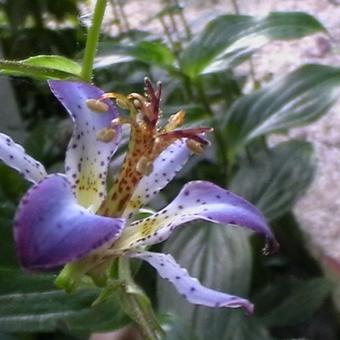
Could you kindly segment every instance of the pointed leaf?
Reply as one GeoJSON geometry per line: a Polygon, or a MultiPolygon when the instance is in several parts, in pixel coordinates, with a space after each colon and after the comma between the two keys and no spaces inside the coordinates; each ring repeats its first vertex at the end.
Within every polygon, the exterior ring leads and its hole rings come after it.
{"type": "Polygon", "coordinates": [[[99,45],[99,52],[96,57],[95,66],[96,68],[112,66],[111,65],[124,62],[137,61],[153,65],[158,65],[167,68],[172,67],[175,60],[175,56],[165,44],[160,41],[148,41],[144,40],[130,45],[107,43],[103,43],[99,45]]]}
{"type": "Polygon", "coordinates": [[[301,283],[294,287],[292,294],[288,296],[277,306],[269,313],[262,318],[262,322],[268,326],[273,327],[280,327],[296,325],[310,318],[320,307],[330,293],[331,284],[323,278],[317,278],[301,283]]]}
{"type": "Polygon", "coordinates": [[[38,65],[34,65],[35,62],[33,58],[32,64],[30,64],[30,61],[26,62],[27,60],[18,61],[14,61],[0,60],[0,74],[4,74],[8,75],[15,76],[29,77],[37,79],[73,79],[79,79],[78,75],[61,69],[60,64],[55,67],[56,68],[52,67],[53,63],[45,66],[38,65]]]}
{"type": "Polygon", "coordinates": [[[338,97],[340,89],[340,68],[314,64],[303,66],[286,76],[280,79],[275,81],[267,87],[253,94],[241,97],[232,107],[226,116],[224,134],[225,132],[226,143],[229,147],[230,156],[232,156],[243,146],[255,138],[270,133],[281,130],[303,125],[316,119],[326,112],[334,103],[338,97]]]}
{"type": "Polygon", "coordinates": [[[65,57],[56,55],[38,55],[22,60],[22,63],[33,66],[49,68],[60,71],[75,75],[80,77],[81,71],[81,65],[74,61],[65,57]]]}
{"type": "Polygon", "coordinates": [[[276,12],[262,18],[242,15],[226,15],[220,16],[209,23],[200,35],[196,37],[186,49],[181,56],[181,69],[189,77],[194,78],[203,73],[215,72],[225,68],[242,60],[267,43],[272,40],[286,40],[299,38],[316,32],[325,31],[324,27],[313,17],[305,13],[297,12],[276,12]]]}
{"type": "Polygon", "coordinates": [[[264,151],[252,161],[242,165],[232,180],[230,187],[235,192],[246,198],[258,207],[265,215],[269,219],[274,219],[281,216],[290,210],[299,197],[303,194],[312,180],[314,172],[314,162],[312,146],[310,143],[299,141],[290,141],[281,144],[270,150],[264,151]]]}
{"type": "Polygon", "coordinates": [[[91,305],[98,295],[100,290],[95,288],[82,288],[73,294],[66,294],[62,291],[55,288],[54,283],[55,275],[41,275],[25,274],[21,272],[12,270],[8,270],[1,268],[0,273],[1,278],[0,285],[0,328],[2,332],[52,332],[57,330],[77,332],[78,331],[86,332],[101,331],[108,331],[122,326],[127,322],[120,308],[120,303],[116,297],[112,297],[100,305],[93,307],[91,305]]]}

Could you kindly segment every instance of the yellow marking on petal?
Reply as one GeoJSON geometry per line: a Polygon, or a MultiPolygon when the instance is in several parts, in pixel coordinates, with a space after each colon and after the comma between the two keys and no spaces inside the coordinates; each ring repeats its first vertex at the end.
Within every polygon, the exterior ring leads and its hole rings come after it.
{"type": "Polygon", "coordinates": [[[92,167],[87,167],[81,171],[77,180],[76,195],[78,202],[83,206],[87,208],[91,207],[92,211],[96,211],[101,203],[100,197],[104,198],[104,193],[101,191],[103,187],[100,179],[95,175],[97,171],[92,167]],[[94,203],[93,195],[95,195],[99,198],[94,203]]]}
{"type": "Polygon", "coordinates": [[[116,251],[123,251],[135,246],[141,241],[144,241],[146,238],[157,235],[157,231],[166,223],[166,219],[159,217],[147,219],[147,218],[140,224],[126,228],[123,232],[121,236],[114,244],[112,249],[116,251]]]}
{"type": "Polygon", "coordinates": [[[99,100],[93,99],[88,99],[87,101],[86,99],[86,104],[89,109],[95,112],[104,113],[108,111],[109,110],[109,106],[105,103],[99,100]]]}
{"type": "Polygon", "coordinates": [[[96,140],[98,140],[107,143],[111,142],[116,136],[117,135],[116,130],[115,130],[111,128],[104,128],[98,132],[96,136],[96,140]]]}

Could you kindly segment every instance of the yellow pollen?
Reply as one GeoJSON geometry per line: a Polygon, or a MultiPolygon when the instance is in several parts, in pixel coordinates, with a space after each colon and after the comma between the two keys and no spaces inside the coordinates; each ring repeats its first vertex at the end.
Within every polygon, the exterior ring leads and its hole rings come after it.
{"type": "Polygon", "coordinates": [[[136,170],[140,173],[147,176],[150,175],[153,169],[153,165],[152,163],[147,157],[143,156],[142,156],[139,161],[138,161],[136,166],[136,170]]]}
{"type": "Polygon", "coordinates": [[[116,136],[116,132],[114,129],[110,128],[104,128],[98,132],[96,136],[96,140],[98,140],[107,143],[111,142],[116,136]]]}
{"type": "Polygon", "coordinates": [[[125,99],[117,98],[116,101],[117,106],[122,109],[126,110],[129,109],[129,104],[127,100],[125,99]]]}
{"type": "Polygon", "coordinates": [[[175,114],[170,116],[167,127],[171,128],[173,129],[178,127],[182,125],[184,125],[183,124],[185,120],[185,111],[181,110],[175,114]]]}
{"type": "Polygon", "coordinates": [[[204,152],[204,148],[203,148],[202,144],[196,141],[190,139],[186,141],[187,148],[188,147],[193,153],[198,154],[202,154],[204,152]]]}
{"type": "Polygon", "coordinates": [[[103,113],[108,111],[109,110],[109,106],[105,103],[99,100],[93,99],[88,99],[87,101],[86,99],[86,104],[89,109],[95,112],[98,112],[103,113]]]}

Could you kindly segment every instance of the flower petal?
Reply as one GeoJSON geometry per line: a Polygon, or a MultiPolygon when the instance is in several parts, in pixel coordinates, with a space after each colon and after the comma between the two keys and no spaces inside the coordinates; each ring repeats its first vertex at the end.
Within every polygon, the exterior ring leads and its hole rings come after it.
{"type": "Polygon", "coordinates": [[[14,169],[24,176],[24,178],[33,183],[37,182],[44,178],[47,174],[45,169],[43,165],[39,162],[34,159],[26,153],[24,149],[21,145],[17,144],[8,136],[4,134],[0,133],[0,158],[5,164],[14,169]]]}
{"type": "Polygon", "coordinates": [[[29,269],[41,269],[55,267],[80,258],[100,247],[109,244],[119,236],[123,228],[124,220],[108,218],[94,215],[77,203],[67,178],[59,173],[49,176],[31,188],[21,201],[15,219],[15,237],[17,249],[17,254],[22,266],[29,269]]]}
{"type": "Polygon", "coordinates": [[[134,212],[142,206],[146,204],[158,194],[175,176],[182,168],[185,165],[191,154],[184,140],[178,140],[172,144],[159,155],[153,163],[153,170],[150,175],[143,177],[137,186],[127,208],[124,212],[123,217],[131,217],[134,212]]]}
{"type": "Polygon", "coordinates": [[[49,84],[52,91],[57,98],[68,111],[74,123],[74,128],[73,135],[67,150],[65,164],[65,169],[67,177],[73,188],[79,203],[85,207],[92,207],[95,212],[106,194],[106,178],[108,165],[117,147],[120,140],[120,128],[116,127],[116,136],[111,142],[104,142],[97,139],[97,134],[105,128],[110,128],[111,121],[118,116],[118,112],[115,106],[108,100],[104,101],[108,108],[108,112],[94,112],[87,106],[86,101],[89,99],[97,99],[105,92],[92,85],[85,83],[65,81],[50,81],[49,84]]]}
{"type": "Polygon", "coordinates": [[[239,225],[248,228],[265,235],[273,249],[277,246],[275,239],[264,217],[258,209],[242,198],[209,182],[201,181],[194,181],[186,184],[178,195],[169,205],[153,215],[141,220],[132,223],[130,227],[124,230],[121,237],[115,244],[115,248],[120,250],[129,249],[138,245],[150,245],[161,242],[168,238],[176,227],[186,222],[199,219],[210,221],[215,223],[239,225]]]}
{"type": "Polygon", "coordinates": [[[254,307],[248,300],[235,296],[227,294],[207,288],[201,285],[199,281],[195,278],[190,277],[186,269],[180,267],[171,255],[166,254],[142,251],[144,252],[135,252],[126,254],[130,257],[138,258],[147,262],[156,269],[159,275],[173,284],[178,292],[191,303],[211,307],[244,308],[249,314],[253,313],[254,307]]]}

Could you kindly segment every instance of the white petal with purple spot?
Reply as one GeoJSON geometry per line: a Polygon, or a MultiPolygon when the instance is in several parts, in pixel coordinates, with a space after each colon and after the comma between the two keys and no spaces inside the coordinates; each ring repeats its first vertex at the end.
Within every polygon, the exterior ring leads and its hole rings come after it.
{"type": "Polygon", "coordinates": [[[39,162],[34,159],[26,153],[24,149],[21,145],[17,144],[8,136],[4,134],[0,133],[0,159],[7,165],[12,168],[16,170],[22,175],[30,182],[35,183],[39,181],[44,178],[47,174],[45,169],[43,165],[39,162]]]}
{"type": "Polygon", "coordinates": [[[158,253],[148,252],[141,252],[128,253],[128,257],[138,258],[147,262],[156,269],[159,275],[173,284],[177,291],[186,299],[191,303],[211,307],[244,308],[248,313],[252,313],[254,309],[254,305],[247,300],[239,297],[227,294],[202,286],[196,278],[192,278],[188,273],[186,269],[180,267],[171,255],[158,253]]]}
{"type": "Polygon", "coordinates": [[[263,234],[269,242],[271,247],[275,248],[277,244],[273,235],[264,217],[258,209],[242,198],[209,182],[201,181],[194,181],[186,184],[176,198],[166,207],[154,214],[144,219],[132,223],[129,228],[125,229],[121,237],[115,244],[115,248],[121,250],[128,249],[140,245],[150,245],[161,242],[168,238],[176,227],[186,222],[201,219],[220,224],[229,224],[242,226],[263,234]]]}
{"type": "Polygon", "coordinates": [[[186,145],[185,140],[177,140],[161,153],[156,159],[153,164],[153,170],[150,175],[144,176],[137,186],[127,208],[124,212],[123,217],[132,217],[131,215],[136,211],[136,206],[140,207],[148,203],[152,199],[170,182],[186,163],[190,156],[191,152],[186,145]]]}
{"type": "Polygon", "coordinates": [[[59,174],[54,174],[47,177],[31,188],[21,201],[15,217],[15,227],[14,231],[18,257],[21,264],[24,268],[35,270],[55,267],[80,258],[103,246],[111,244],[121,234],[125,220],[103,217],[92,214],[86,209],[78,204],[66,176],[59,174]]]}
{"type": "Polygon", "coordinates": [[[104,129],[109,128],[112,120],[118,116],[118,112],[115,106],[108,100],[105,101],[108,107],[108,112],[94,112],[87,106],[86,101],[89,99],[98,99],[105,93],[95,86],[85,83],[65,81],[49,81],[50,88],[57,98],[68,111],[74,123],[74,128],[73,135],[67,150],[65,164],[65,171],[69,181],[77,197],[79,203],[85,207],[90,207],[95,212],[106,195],[106,180],[108,165],[120,141],[120,128],[116,127],[116,136],[113,141],[105,142],[97,140],[98,133],[104,129]]]}

